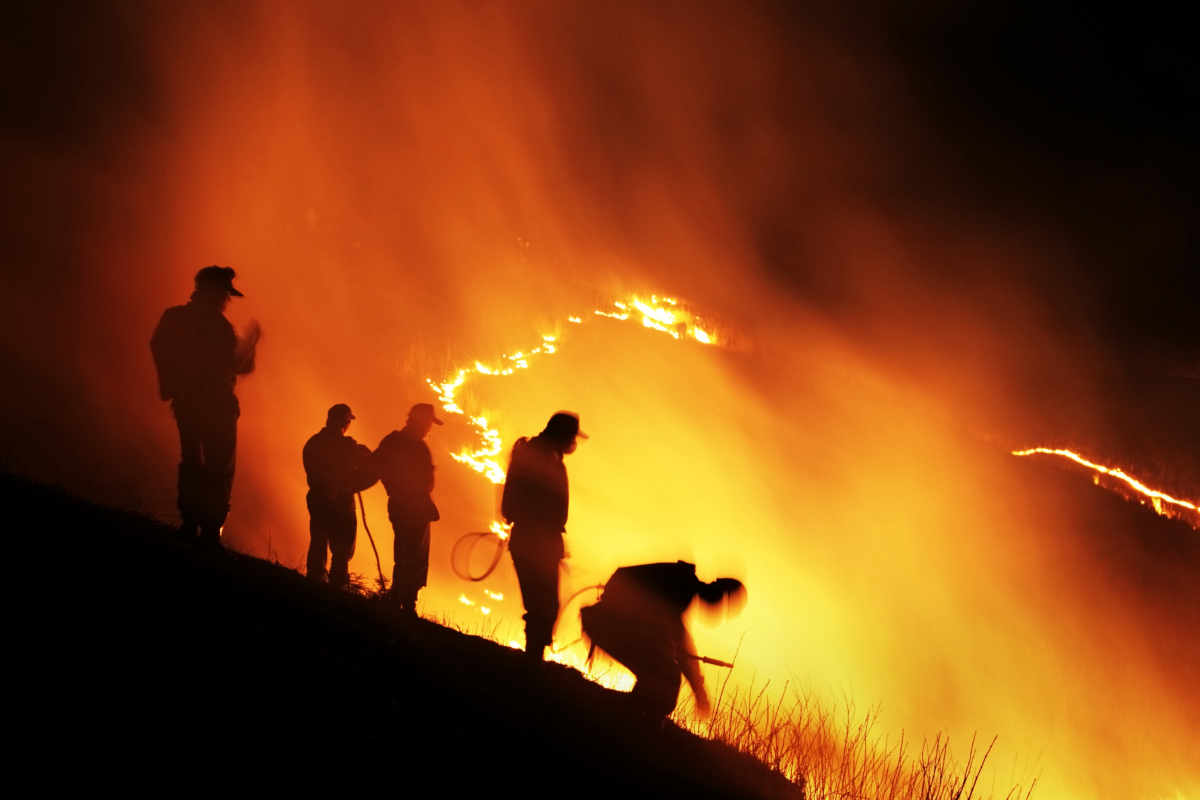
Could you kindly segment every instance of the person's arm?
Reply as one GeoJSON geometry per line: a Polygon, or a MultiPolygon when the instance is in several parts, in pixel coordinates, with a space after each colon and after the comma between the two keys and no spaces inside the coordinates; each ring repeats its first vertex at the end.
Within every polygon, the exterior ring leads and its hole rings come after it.
{"type": "Polygon", "coordinates": [[[333,486],[335,480],[328,468],[326,455],[322,453],[319,441],[314,438],[308,441],[302,451],[302,459],[310,489],[313,493],[313,497],[322,500],[330,500],[335,493],[333,486]]]}
{"type": "Polygon", "coordinates": [[[352,453],[353,491],[356,493],[364,491],[375,485],[380,479],[375,469],[371,451],[366,445],[354,443],[352,453]]]}
{"type": "Polygon", "coordinates": [[[677,661],[695,697],[697,715],[699,719],[704,720],[711,715],[711,705],[707,695],[701,670],[694,643],[690,633],[680,620],[679,626],[676,632],[676,643],[677,661]]]}
{"type": "Polygon", "coordinates": [[[175,377],[177,370],[178,356],[175,351],[174,340],[175,339],[172,313],[169,309],[162,316],[151,338],[150,345],[159,381],[159,389],[160,399],[165,401],[173,399],[177,389],[175,377]]]}
{"type": "Polygon", "coordinates": [[[506,477],[501,496],[501,514],[508,523],[513,524],[522,516],[526,504],[524,496],[525,492],[524,453],[520,450],[525,446],[523,437],[512,448],[506,477]]]}
{"type": "Polygon", "coordinates": [[[428,472],[427,493],[432,493],[435,487],[435,467],[433,463],[431,453],[427,445],[425,447],[426,467],[428,472]]]}
{"type": "Polygon", "coordinates": [[[256,347],[261,335],[261,330],[257,320],[251,320],[246,327],[243,336],[237,338],[237,344],[235,350],[235,375],[250,374],[255,369],[256,347]]]}

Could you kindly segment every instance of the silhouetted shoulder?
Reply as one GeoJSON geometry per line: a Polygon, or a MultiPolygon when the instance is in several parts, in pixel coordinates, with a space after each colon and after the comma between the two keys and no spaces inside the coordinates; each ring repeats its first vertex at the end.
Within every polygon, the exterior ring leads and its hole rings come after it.
{"type": "Polygon", "coordinates": [[[400,435],[399,430],[393,430],[382,439],[376,449],[376,452],[385,452],[393,448],[397,445],[397,439],[400,435]]]}
{"type": "Polygon", "coordinates": [[[682,561],[671,563],[655,563],[619,568],[605,585],[604,597],[616,600],[624,596],[639,598],[642,603],[652,598],[672,611],[681,613],[692,601],[701,585],[696,575],[694,564],[682,561]]]}

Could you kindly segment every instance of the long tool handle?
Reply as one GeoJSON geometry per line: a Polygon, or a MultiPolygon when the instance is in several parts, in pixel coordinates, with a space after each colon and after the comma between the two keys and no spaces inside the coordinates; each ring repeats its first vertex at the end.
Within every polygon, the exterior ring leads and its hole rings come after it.
{"type": "Polygon", "coordinates": [[[703,663],[728,668],[732,668],[734,664],[726,662],[705,656],[701,656],[693,654],[687,654],[686,657],[692,659],[698,660],[703,663]]]}

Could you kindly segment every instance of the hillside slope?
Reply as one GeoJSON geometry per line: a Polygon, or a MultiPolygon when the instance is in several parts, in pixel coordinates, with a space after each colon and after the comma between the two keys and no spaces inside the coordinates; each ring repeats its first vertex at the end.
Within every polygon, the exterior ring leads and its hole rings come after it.
{"type": "Polygon", "coordinates": [[[377,602],[311,584],[289,569],[247,556],[217,562],[173,541],[173,530],[143,516],[99,507],[58,489],[0,474],[0,495],[9,517],[6,538],[16,544],[16,594],[12,729],[23,732],[14,759],[34,782],[58,789],[210,787],[403,792],[409,787],[460,794],[508,788],[542,795],[701,797],[801,796],[800,789],[745,755],[668,726],[648,729],[623,715],[622,696],[586,680],[576,671],[549,663],[529,670],[517,651],[422,620],[410,629],[398,624],[377,602]]]}

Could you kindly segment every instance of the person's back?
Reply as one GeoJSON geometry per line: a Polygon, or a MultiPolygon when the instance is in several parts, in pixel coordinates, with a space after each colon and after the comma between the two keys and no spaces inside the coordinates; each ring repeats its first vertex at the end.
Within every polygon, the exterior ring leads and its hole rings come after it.
{"type": "Polygon", "coordinates": [[[163,313],[149,343],[158,374],[160,399],[169,400],[180,435],[181,453],[178,482],[178,505],[181,516],[181,533],[188,541],[199,535],[201,543],[217,552],[221,550],[220,535],[228,514],[236,460],[237,422],[240,411],[234,389],[238,375],[252,372],[258,335],[257,323],[250,323],[246,339],[239,339],[223,313],[230,298],[243,296],[231,285],[236,273],[231,268],[214,266],[202,268],[195,277],[195,289],[186,305],[169,308],[163,313]]]}
{"type": "Polygon", "coordinates": [[[370,469],[371,450],[346,434],[354,417],[348,405],[338,404],[329,409],[325,427],[308,439],[302,450],[302,459],[309,487],[306,502],[310,515],[310,543],[307,559],[307,576],[314,580],[321,580],[326,574],[326,554],[328,549],[331,559],[328,575],[330,584],[339,587],[344,586],[349,580],[348,563],[354,552],[357,527],[354,494],[370,487],[377,479],[370,469]]]}
{"type": "Polygon", "coordinates": [[[389,497],[389,508],[395,507],[407,513],[413,513],[420,509],[428,510],[429,497],[434,485],[434,466],[429,448],[420,434],[407,426],[402,429],[391,432],[382,440],[373,455],[374,470],[384,485],[389,497]]]}
{"type": "Polygon", "coordinates": [[[561,453],[547,436],[539,435],[529,439],[519,440],[513,448],[502,499],[502,515],[517,526],[534,531],[545,531],[556,534],[565,530],[569,506],[569,492],[567,475],[561,453]]]}
{"type": "Polygon", "coordinates": [[[440,515],[431,495],[434,488],[434,466],[431,453],[425,440],[435,426],[444,424],[437,418],[432,404],[418,403],[411,407],[404,427],[385,436],[372,456],[372,469],[381,479],[389,496],[388,511],[394,534],[394,561],[392,598],[406,618],[415,619],[419,592],[427,584],[429,551],[432,531],[431,524],[439,519],[440,515]]]}
{"type": "Polygon", "coordinates": [[[681,561],[673,563],[658,563],[618,568],[605,585],[599,605],[609,613],[650,625],[675,625],[680,623],[684,614],[702,585],[696,576],[694,565],[681,561]]]}
{"type": "Polygon", "coordinates": [[[301,453],[309,488],[309,495],[319,501],[339,506],[354,506],[353,494],[370,487],[375,481],[368,468],[370,449],[334,428],[326,426],[308,440],[301,453]]]}
{"type": "Polygon", "coordinates": [[[253,370],[253,350],[241,364],[237,353],[239,341],[233,327],[217,306],[192,299],[188,304],[167,309],[162,316],[151,341],[151,347],[159,373],[161,398],[190,406],[198,406],[208,403],[236,403],[234,392],[237,376],[253,370]]]}

